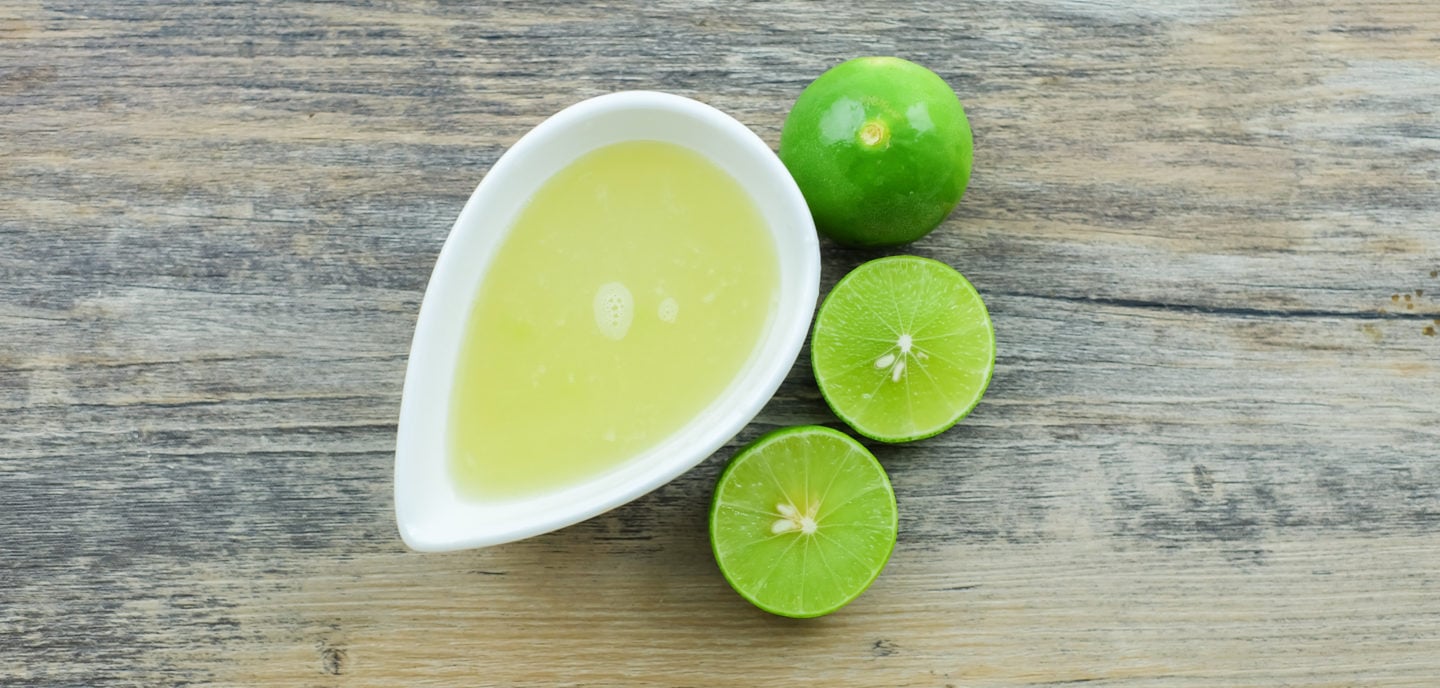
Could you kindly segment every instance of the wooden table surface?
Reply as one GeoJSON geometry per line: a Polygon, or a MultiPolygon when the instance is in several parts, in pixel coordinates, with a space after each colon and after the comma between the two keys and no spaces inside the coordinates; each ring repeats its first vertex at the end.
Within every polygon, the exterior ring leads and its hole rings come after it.
{"type": "MultiPolygon", "coordinates": [[[[6,686],[193,685],[314,686],[757,686],[1440,686],[1440,82],[1440,8],[1431,0],[926,2],[867,7],[846,2],[463,3],[0,0],[0,683],[6,686]],[[831,64],[864,54],[901,54],[936,69],[965,100],[976,135],[976,172],[964,204],[938,231],[907,250],[954,264],[982,290],[997,325],[999,353],[993,387],[971,418],[937,439],[874,450],[891,472],[901,509],[900,543],[885,573],[861,600],[829,618],[800,622],[765,616],[731,592],[711,560],[704,525],[714,477],[738,444],[779,425],[834,423],[802,361],[764,412],[725,451],[644,499],[579,525],[514,545],[443,555],[408,553],[396,534],[390,489],[395,426],[409,339],[431,265],[463,201],[504,148],[549,114],[586,96],[642,87],[687,94],[730,112],[772,144],[798,91],[831,64]]],[[[824,246],[824,287],[876,253],[824,246]]]]}

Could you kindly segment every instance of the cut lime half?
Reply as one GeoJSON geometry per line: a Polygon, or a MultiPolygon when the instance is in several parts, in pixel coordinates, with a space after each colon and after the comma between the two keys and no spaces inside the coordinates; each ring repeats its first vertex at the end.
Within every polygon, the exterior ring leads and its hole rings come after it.
{"type": "Polygon", "coordinates": [[[769,432],[737,454],[720,476],[712,502],[709,525],[712,546],[718,566],[730,585],[742,596],[764,611],[787,617],[806,618],[830,614],[854,600],[876,579],[888,560],[896,542],[898,524],[895,495],[884,469],[866,448],[842,432],[819,426],[800,426],[769,432]]]}
{"type": "Polygon", "coordinates": [[[876,259],[858,267],[841,279],[824,301],[816,317],[812,341],[812,366],[820,391],[836,415],[858,433],[883,442],[905,442],[933,436],[953,426],[976,406],[991,381],[995,358],[994,329],[982,298],[964,277],[944,263],[916,256],[903,255],[876,259]]]}

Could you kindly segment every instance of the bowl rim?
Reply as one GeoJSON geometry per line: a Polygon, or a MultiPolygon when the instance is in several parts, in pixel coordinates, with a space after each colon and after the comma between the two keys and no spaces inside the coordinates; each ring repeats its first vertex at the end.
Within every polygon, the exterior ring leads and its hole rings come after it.
{"type": "MultiPolygon", "coordinates": [[[[655,91],[622,91],[586,99],[562,109],[527,132],[496,160],[467,200],[441,248],[422,299],[409,352],[397,426],[393,494],[397,527],[406,546],[423,553],[490,546],[532,537],[592,518],[647,494],[699,465],[737,435],[767,404],[795,364],[807,336],[818,298],[820,270],[818,240],[809,210],[795,182],[769,145],[741,122],[714,107],[683,96],[655,91]],[[543,154],[553,140],[604,117],[627,113],[674,118],[678,126],[693,126],[692,138],[718,134],[765,179],[748,181],[729,171],[753,197],[762,184],[768,194],[778,194],[769,211],[760,208],[777,253],[780,282],[773,311],[745,365],[711,404],[665,439],[621,464],[632,464],[678,437],[693,435],[693,448],[681,456],[654,461],[648,470],[633,469],[640,480],[565,504],[544,516],[499,524],[471,524],[442,537],[418,525],[418,512],[429,499],[421,492],[417,437],[423,414],[431,413],[437,396],[441,409],[449,408],[451,385],[444,382],[445,395],[431,395],[437,370],[453,372],[453,367],[428,361],[423,354],[431,347],[442,302],[462,298],[468,308],[491,265],[489,259],[509,234],[513,218],[484,245],[488,254],[468,293],[456,296],[452,272],[465,269],[462,237],[479,231],[479,217],[495,189],[496,181],[522,166],[528,157],[543,154]]],[[[596,477],[534,498],[545,499],[604,483],[596,477]]],[[[554,171],[529,184],[532,195],[554,171]]],[[[605,144],[576,149],[570,160],[605,144]]],[[[446,471],[447,456],[428,461],[446,471]]],[[[693,145],[688,146],[724,169],[724,165],[693,145]]],[[[653,140],[643,135],[618,140],[653,140]]]]}

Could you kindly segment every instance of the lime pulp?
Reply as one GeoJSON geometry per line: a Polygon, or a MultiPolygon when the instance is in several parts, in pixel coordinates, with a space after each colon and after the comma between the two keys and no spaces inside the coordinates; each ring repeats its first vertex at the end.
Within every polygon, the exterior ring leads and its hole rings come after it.
{"type": "Polygon", "coordinates": [[[842,278],[826,298],[817,313],[812,340],[812,366],[820,391],[836,415],[859,434],[884,442],[906,442],[940,434],[966,416],[978,403],[991,381],[995,359],[995,334],[985,304],[971,283],[947,264],[919,256],[899,255],[866,262],[842,278]]]}
{"type": "Polygon", "coordinates": [[[895,495],[884,469],[865,447],[844,433],[820,426],[798,426],[770,432],[740,451],[721,474],[713,497],[709,525],[714,556],[725,579],[743,597],[764,611],[787,617],[806,618],[830,614],[851,602],[867,589],[886,565],[897,539],[898,523],[895,495]]]}

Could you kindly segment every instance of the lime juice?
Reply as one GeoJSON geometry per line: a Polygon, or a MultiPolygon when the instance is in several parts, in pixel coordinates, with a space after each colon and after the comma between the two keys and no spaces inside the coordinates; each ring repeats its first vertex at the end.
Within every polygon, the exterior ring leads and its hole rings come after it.
{"type": "Polygon", "coordinates": [[[614,468],[659,443],[701,412],[743,369],[776,305],[779,278],[777,253],[761,214],[739,183],[705,157],[682,146],[654,141],[631,141],[602,147],[583,155],[542,184],[515,220],[482,279],[461,342],[448,418],[449,473],[466,497],[489,499],[519,498],[580,482],[614,468]]]}

